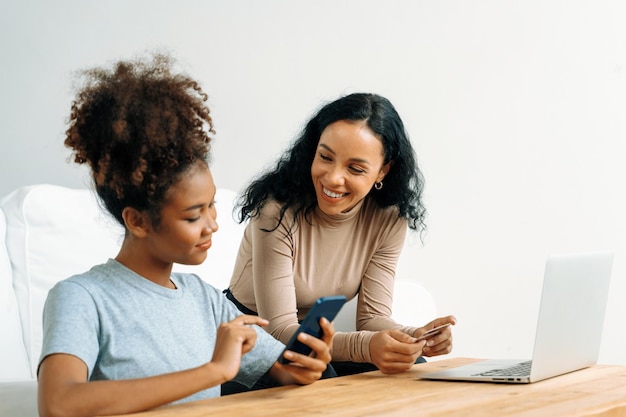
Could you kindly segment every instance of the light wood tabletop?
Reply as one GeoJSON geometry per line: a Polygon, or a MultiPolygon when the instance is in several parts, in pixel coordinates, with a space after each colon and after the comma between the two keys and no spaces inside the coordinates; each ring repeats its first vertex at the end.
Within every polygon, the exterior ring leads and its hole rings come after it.
{"type": "Polygon", "coordinates": [[[478,359],[454,358],[415,365],[409,372],[395,375],[385,375],[378,371],[319,381],[307,386],[289,386],[250,392],[177,405],[168,406],[146,412],[126,415],[139,417],[244,416],[379,416],[482,416],[574,417],[579,416],[626,416],[626,366],[599,365],[531,384],[514,385],[490,383],[429,381],[420,379],[420,374],[472,362],[478,359]]]}

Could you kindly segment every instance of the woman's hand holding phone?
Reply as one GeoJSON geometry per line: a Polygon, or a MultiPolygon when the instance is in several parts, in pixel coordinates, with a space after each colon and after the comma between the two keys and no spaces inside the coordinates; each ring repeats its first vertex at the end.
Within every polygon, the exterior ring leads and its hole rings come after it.
{"type": "Polygon", "coordinates": [[[306,347],[310,352],[305,354],[286,349],[281,355],[282,361],[277,361],[270,371],[270,374],[284,385],[296,383],[301,385],[308,384],[319,380],[326,369],[332,358],[331,353],[332,340],[335,332],[332,323],[324,317],[320,317],[319,323],[321,334],[320,338],[316,337],[305,332],[300,332],[297,338],[299,344],[306,347]]]}
{"type": "MultiPolygon", "coordinates": [[[[285,349],[278,358],[278,362],[285,364],[289,363],[289,359],[284,357],[285,352],[290,351],[306,355],[310,354],[312,350],[310,346],[302,341],[298,338],[301,333],[305,333],[319,339],[323,338],[324,334],[323,330],[320,326],[320,318],[326,318],[330,323],[335,317],[346,301],[344,296],[337,295],[319,298],[310,310],[307,315],[301,323],[299,327],[287,343],[285,349]]],[[[333,335],[334,335],[334,327],[331,326],[333,335]]]]}

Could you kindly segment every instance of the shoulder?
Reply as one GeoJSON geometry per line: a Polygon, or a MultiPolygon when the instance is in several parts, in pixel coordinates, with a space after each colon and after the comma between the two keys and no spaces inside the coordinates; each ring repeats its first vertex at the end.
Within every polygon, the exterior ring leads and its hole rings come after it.
{"type": "MultiPolygon", "coordinates": [[[[183,291],[190,300],[193,299],[195,303],[199,303],[200,305],[209,306],[215,311],[221,310],[230,303],[224,303],[227,300],[222,291],[202,279],[197,274],[189,273],[175,272],[171,274],[172,279],[178,288],[183,291]]],[[[231,310],[226,313],[231,313],[231,310]]]]}
{"type": "Polygon", "coordinates": [[[260,207],[259,214],[260,217],[278,217],[279,214],[283,206],[283,204],[272,198],[266,200],[261,209],[260,207]]]}
{"type": "Polygon", "coordinates": [[[52,319],[54,317],[72,316],[76,313],[83,315],[87,315],[91,314],[97,310],[96,301],[101,299],[107,297],[107,292],[102,290],[102,284],[105,280],[97,273],[93,273],[93,269],[89,271],[60,281],[51,288],[46,297],[44,308],[44,318],[52,319]]]}
{"type": "Polygon", "coordinates": [[[374,224],[384,224],[392,226],[393,225],[401,227],[407,227],[408,223],[407,219],[399,215],[399,209],[396,205],[382,208],[371,198],[367,198],[361,210],[361,215],[369,221],[374,222],[374,224]]]}
{"type": "Polygon", "coordinates": [[[290,208],[286,210],[281,219],[281,212],[285,204],[272,198],[266,201],[260,209],[258,214],[251,219],[251,223],[254,223],[265,229],[275,229],[279,222],[284,225],[293,225],[294,215],[293,209],[290,208]]]}
{"type": "Polygon", "coordinates": [[[176,282],[178,284],[187,288],[191,290],[201,290],[211,294],[221,294],[221,291],[207,282],[202,279],[197,275],[193,273],[179,272],[173,272],[172,277],[176,282]]]}
{"type": "Polygon", "coordinates": [[[360,225],[367,229],[367,234],[371,237],[382,243],[396,245],[403,245],[408,228],[408,222],[406,218],[399,216],[399,209],[395,206],[391,206],[383,208],[379,207],[375,201],[369,199],[362,208],[361,212],[360,225]]]}
{"type": "Polygon", "coordinates": [[[93,267],[88,271],[78,274],[72,276],[56,283],[51,290],[51,294],[55,292],[62,294],[70,292],[74,293],[81,292],[91,293],[107,282],[106,264],[102,264],[93,267]]]}

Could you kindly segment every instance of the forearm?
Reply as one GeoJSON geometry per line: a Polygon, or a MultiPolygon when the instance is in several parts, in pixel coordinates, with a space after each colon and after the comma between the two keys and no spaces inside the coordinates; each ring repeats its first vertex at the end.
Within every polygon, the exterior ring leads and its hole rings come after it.
{"type": "Polygon", "coordinates": [[[220,384],[228,380],[218,367],[210,363],[193,369],[146,378],[127,380],[118,380],[56,383],[57,387],[53,390],[45,388],[51,384],[47,381],[45,373],[40,376],[40,390],[39,394],[40,412],[42,417],[57,416],[85,416],[110,415],[137,412],[146,410],[167,404],[186,397],[200,391],[220,384]]]}
{"type": "Polygon", "coordinates": [[[269,376],[276,381],[281,385],[288,385],[297,384],[296,379],[288,372],[283,368],[275,364],[269,371],[269,376]]]}
{"type": "Polygon", "coordinates": [[[355,332],[340,332],[336,333],[333,340],[332,355],[332,361],[348,361],[364,363],[371,363],[372,359],[371,358],[369,346],[374,333],[369,331],[359,331],[355,332]]]}

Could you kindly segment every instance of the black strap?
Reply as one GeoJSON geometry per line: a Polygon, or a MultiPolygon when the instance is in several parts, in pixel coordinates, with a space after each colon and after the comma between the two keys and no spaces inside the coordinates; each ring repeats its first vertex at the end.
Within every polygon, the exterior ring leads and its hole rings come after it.
{"type": "Polygon", "coordinates": [[[223,290],[223,292],[228,300],[230,300],[241,312],[245,314],[258,316],[258,313],[253,311],[242,304],[236,299],[228,287],[227,289],[223,290]]]}

